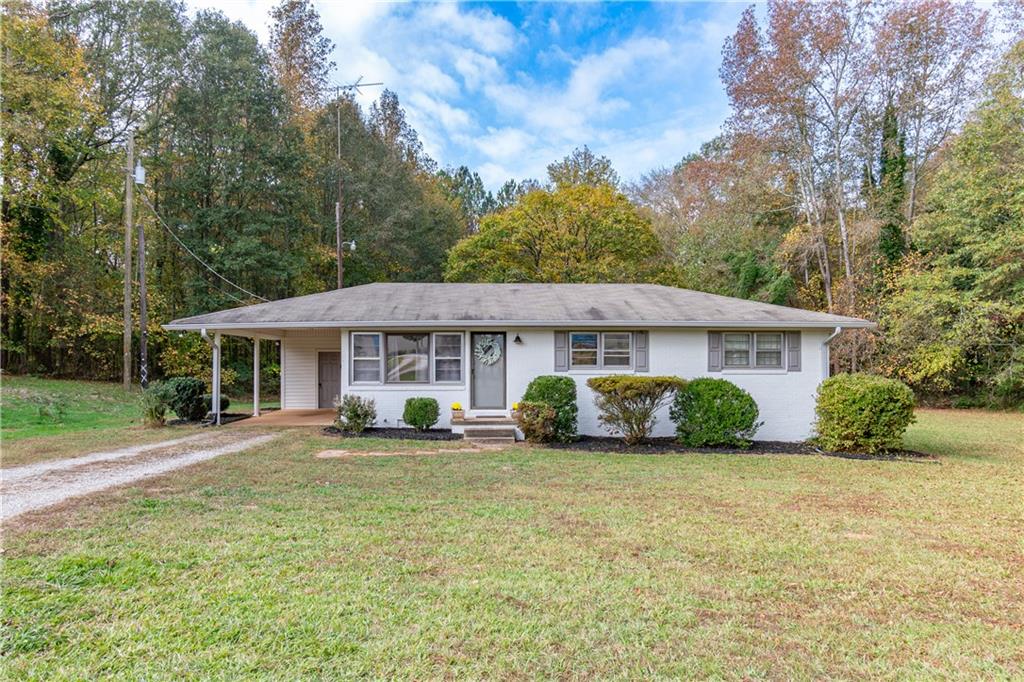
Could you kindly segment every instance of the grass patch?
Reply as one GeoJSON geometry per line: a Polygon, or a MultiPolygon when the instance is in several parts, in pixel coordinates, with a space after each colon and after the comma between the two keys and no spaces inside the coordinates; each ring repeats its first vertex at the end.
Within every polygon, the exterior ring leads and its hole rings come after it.
{"type": "MultiPolygon", "coordinates": [[[[7,673],[18,678],[457,677],[690,677],[707,678],[1018,677],[1024,674],[1023,422],[1018,414],[924,411],[907,436],[907,447],[938,455],[939,463],[856,461],[811,456],[615,455],[518,448],[492,453],[317,460],[312,454],[338,442],[300,429],[256,451],[226,457],[92,499],[93,503],[37,514],[6,534],[2,645],[7,673]]],[[[393,451],[432,446],[353,438],[344,447],[393,451]]]]}
{"type": "Polygon", "coordinates": [[[3,416],[0,425],[0,434],[6,442],[84,431],[122,428],[142,423],[138,388],[127,392],[119,385],[113,383],[45,379],[4,374],[0,386],[0,408],[3,416]]]}

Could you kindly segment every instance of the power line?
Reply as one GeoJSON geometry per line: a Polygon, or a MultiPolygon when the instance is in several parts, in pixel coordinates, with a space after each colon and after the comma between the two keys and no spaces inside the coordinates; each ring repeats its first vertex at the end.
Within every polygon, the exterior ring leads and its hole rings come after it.
{"type": "MultiPolygon", "coordinates": [[[[250,291],[236,284],[219,273],[204,261],[183,242],[166,223],[153,206],[144,192],[140,191],[139,195],[151,211],[168,234],[191,256],[208,270],[221,280],[250,296],[265,302],[269,300],[250,291]]],[[[237,301],[242,302],[241,300],[225,292],[221,292],[237,301]]]]}

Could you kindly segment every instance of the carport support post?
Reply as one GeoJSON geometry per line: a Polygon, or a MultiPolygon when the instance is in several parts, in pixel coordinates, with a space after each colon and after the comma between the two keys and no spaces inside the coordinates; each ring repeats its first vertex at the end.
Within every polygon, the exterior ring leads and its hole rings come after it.
{"type": "Polygon", "coordinates": [[[212,348],[213,353],[212,400],[212,409],[214,413],[216,426],[221,424],[221,403],[220,399],[221,391],[221,335],[218,331],[214,336],[214,340],[212,348]]]}
{"type": "Polygon", "coordinates": [[[257,418],[260,414],[260,337],[253,337],[253,416],[257,418]]]}

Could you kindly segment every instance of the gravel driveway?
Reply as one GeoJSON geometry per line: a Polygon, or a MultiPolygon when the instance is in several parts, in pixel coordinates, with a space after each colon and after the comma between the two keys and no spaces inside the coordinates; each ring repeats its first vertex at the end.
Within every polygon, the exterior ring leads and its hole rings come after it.
{"type": "Polygon", "coordinates": [[[148,478],[226,454],[235,453],[264,444],[274,438],[273,434],[256,435],[251,432],[217,431],[155,443],[90,454],[69,459],[57,460],[0,470],[0,519],[7,519],[31,511],[54,505],[69,499],[148,478]]]}

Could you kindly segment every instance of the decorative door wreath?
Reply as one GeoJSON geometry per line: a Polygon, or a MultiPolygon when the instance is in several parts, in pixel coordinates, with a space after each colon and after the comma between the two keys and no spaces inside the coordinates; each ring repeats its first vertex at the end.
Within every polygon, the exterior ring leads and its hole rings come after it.
{"type": "Polygon", "coordinates": [[[487,367],[495,364],[501,359],[502,353],[501,346],[496,336],[481,336],[477,342],[474,349],[474,357],[487,367]]]}

